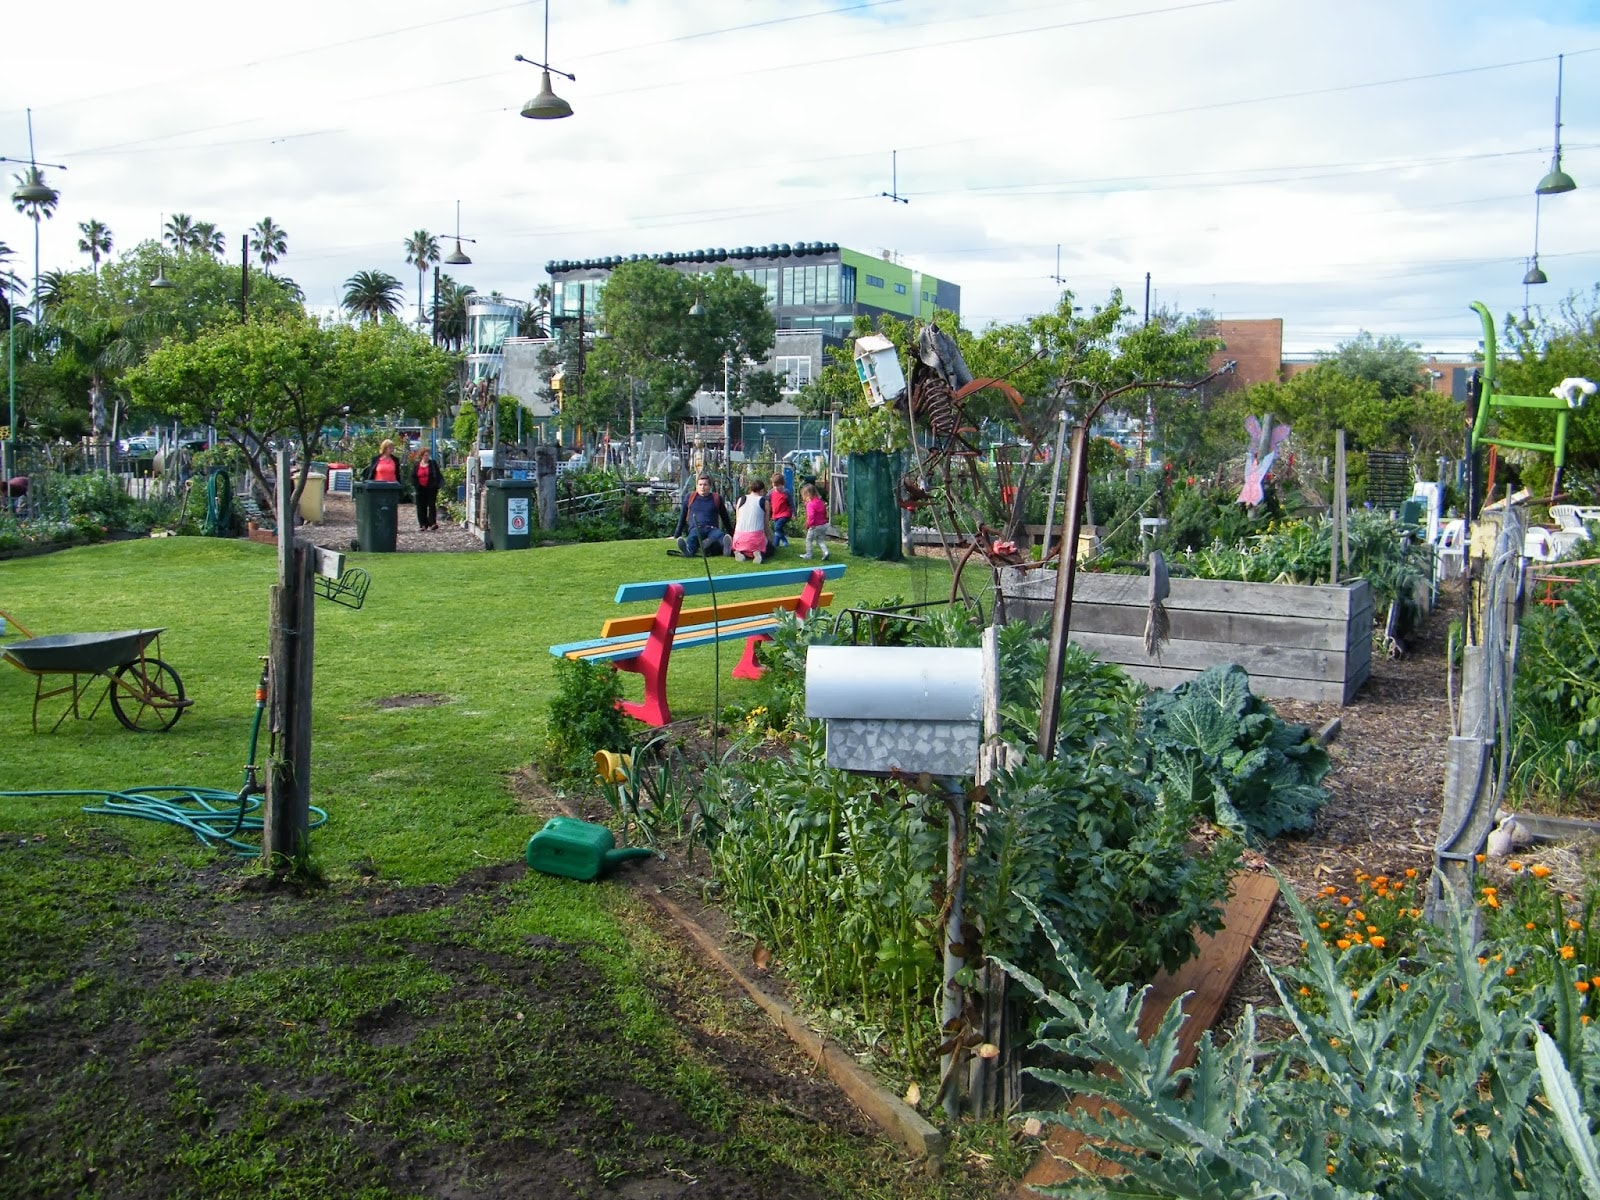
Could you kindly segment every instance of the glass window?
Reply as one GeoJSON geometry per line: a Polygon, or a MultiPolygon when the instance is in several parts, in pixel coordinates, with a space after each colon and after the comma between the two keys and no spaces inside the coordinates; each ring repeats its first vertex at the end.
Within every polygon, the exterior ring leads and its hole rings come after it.
{"type": "Polygon", "coordinates": [[[907,295],[907,285],[900,283],[896,283],[894,286],[894,292],[899,295],[907,295]]]}
{"type": "Polygon", "coordinates": [[[880,288],[884,288],[884,281],[882,277],[866,274],[865,279],[866,285],[870,287],[880,288]]]}
{"type": "Polygon", "coordinates": [[[843,305],[854,306],[856,299],[856,268],[848,266],[840,266],[840,285],[838,303],[843,305]]]}
{"type": "Polygon", "coordinates": [[[811,381],[811,373],[812,361],[809,356],[777,356],[774,361],[774,370],[780,379],[780,391],[784,394],[795,394],[811,381]]]}

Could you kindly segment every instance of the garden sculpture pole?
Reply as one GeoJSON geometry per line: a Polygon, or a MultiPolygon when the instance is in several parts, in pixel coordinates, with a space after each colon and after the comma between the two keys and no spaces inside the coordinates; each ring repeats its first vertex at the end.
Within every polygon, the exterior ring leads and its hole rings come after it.
{"type": "MultiPolygon", "coordinates": [[[[1037,744],[1038,753],[1046,760],[1052,759],[1059,720],[1060,692],[1071,614],[1071,603],[1077,557],[1077,546],[1087,492],[1086,464],[1089,430],[1102,408],[1114,398],[1136,389],[1193,390],[1234,369],[1236,360],[1229,360],[1200,380],[1189,381],[1134,381],[1101,394],[1073,430],[1066,501],[1063,510],[1056,589],[1053,602],[1051,634],[1047,654],[1037,744]]],[[[1068,380],[1068,387],[1090,391],[1096,386],[1092,381],[1068,380]]]]}
{"type": "Polygon", "coordinates": [[[268,765],[263,820],[262,865],[271,872],[285,872],[308,851],[313,643],[313,616],[312,549],[296,542],[293,529],[288,448],[277,451],[277,515],[279,579],[270,596],[269,656],[271,727],[279,741],[268,765]]]}

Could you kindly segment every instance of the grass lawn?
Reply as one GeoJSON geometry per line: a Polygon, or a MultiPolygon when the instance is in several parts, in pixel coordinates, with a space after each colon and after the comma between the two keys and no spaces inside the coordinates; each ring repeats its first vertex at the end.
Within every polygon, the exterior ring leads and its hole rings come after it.
{"type": "MultiPolygon", "coordinates": [[[[0,941],[8,974],[0,990],[0,1196],[505,1196],[538,1186],[572,1195],[979,1195],[993,1192],[993,1173],[960,1165],[927,1182],[792,1067],[776,1067],[734,1035],[750,1015],[672,943],[655,935],[623,883],[584,884],[526,875],[519,860],[538,819],[518,807],[506,780],[538,756],[553,675],[548,645],[596,635],[619,583],[691,575],[701,562],[664,556],[660,541],[480,554],[354,555],[374,578],[362,611],[317,602],[312,793],[329,818],[311,837],[322,886],[267,888],[248,866],[205,849],[176,827],[82,813],[78,796],[0,797],[0,941]],[[436,705],[387,707],[388,697],[435,694],[436,705]]],[[[247,542],[187,538],[129,541],[0,563],[0,607],[40,634],[165,626],[160,655],[180,673],[194,705],[167,734],[131,734],[109,713],[31,734],[32,677],[0,665],[0,790],[119,789],[170,783],[235,790],[246,758],[276,552],[247,542]]],[[[834,606],[945,597],[950,573],[943,561],[871,562],[847,558],[834,606]]],[[[754,685],[727,678],[739,646],[728,644],[717,675],[711,648],[674,654],[669,691],[676,717],[704,716],[754,685]]],[[[754,569],[712,559],[713,575],[754,569]]]]}

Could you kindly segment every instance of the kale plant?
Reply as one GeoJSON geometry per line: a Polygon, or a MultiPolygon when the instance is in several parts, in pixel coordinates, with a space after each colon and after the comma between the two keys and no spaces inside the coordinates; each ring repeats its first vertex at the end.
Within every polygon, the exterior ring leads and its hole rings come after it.
{"type": "Polygon", "coordinates": [[[1320,785],[1330,768],[1329,756],[1305,726],[1285,723],[1249,689],[1249,675],[1237,665],[1216,666],[1169,691],[1152,693],[1144,704],[1139,731],[1147,747],[1151,783],[1166,797],[1210,811],[1216,823],[1237,831],[1257,845],[1286,833],[1308,831],[1328,795],[1320,785]]]}

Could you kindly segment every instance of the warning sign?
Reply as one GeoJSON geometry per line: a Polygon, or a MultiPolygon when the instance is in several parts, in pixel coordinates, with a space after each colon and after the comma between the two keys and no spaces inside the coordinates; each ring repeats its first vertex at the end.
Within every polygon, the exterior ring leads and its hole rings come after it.
{"type": "Polygon", "coordinates": [[[528,534],[530,529],[529,514],[529,497],[509,497],[507,501],[508,509],[508,532],[513,536],[524,535],[528,534]]]}

